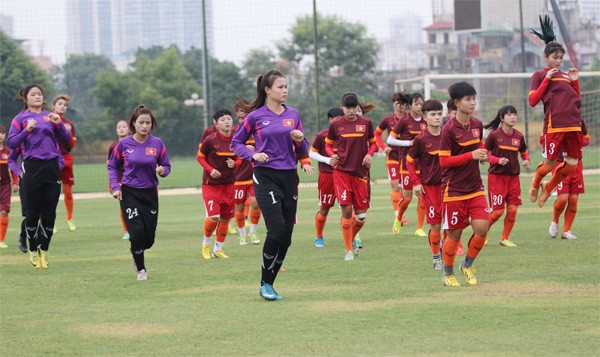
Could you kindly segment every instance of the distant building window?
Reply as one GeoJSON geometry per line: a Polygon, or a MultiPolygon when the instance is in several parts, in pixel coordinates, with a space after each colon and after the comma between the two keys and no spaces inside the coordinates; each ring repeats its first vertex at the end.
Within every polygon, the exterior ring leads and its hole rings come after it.
{"type": "Polygon", "coordinates": [[[449,33],[445,32],[447,33],[444,33],[444,44],[449,44],[449,33]]]}
{"type": "Polygon", "coordinates": [[[434,56],[430,56],[429,59],[429,66],[430,68],[434,68],[435,66],[435,60],[434,56]]]}
{"type": "Polygon", "coordinates": [[[429,44],[435,44],[436,42],[436,34],[434,33],[430,33],[429,36],[429,44]]]}

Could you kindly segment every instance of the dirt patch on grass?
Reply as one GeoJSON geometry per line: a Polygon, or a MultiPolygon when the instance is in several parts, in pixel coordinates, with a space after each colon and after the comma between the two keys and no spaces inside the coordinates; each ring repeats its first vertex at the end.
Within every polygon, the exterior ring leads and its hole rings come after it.
{"type": "Polygon", "coordinates": [[[106,323],[102,324],[94,324],[75,327],[74,329],[80,336],[93,338],[102,337],[111,337],[132,338],[140,336],[162,335],[167,334],[173,335],[179,332],[176,328],[154,323],[106,323]]]}

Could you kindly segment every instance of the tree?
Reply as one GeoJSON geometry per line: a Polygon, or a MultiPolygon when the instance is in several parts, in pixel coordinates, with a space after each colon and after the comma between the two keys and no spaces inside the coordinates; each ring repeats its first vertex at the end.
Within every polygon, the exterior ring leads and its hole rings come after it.
{"type": "Polygon", "coordinates": [[[276,68],[276,57],[272,50],[266,49],[252,49],[246,55],[242,65],[246,77],[254,86],[258,75],[263,74],[272,69],[276,68]]]}
{"type": "Polygon", "coordinates": [[[46,104],[50,100],[53,89],[51,83],[50,76],[32,62],[31,58],[23,51],[16,41],[12,39],[0,30],[0,117],[4,125],[8,127],[12,118],[20,112],[24,104],[15,100],[16,93],[24,86],[31,83],[38,83],[44,87],[46,91],[46,104]]]}

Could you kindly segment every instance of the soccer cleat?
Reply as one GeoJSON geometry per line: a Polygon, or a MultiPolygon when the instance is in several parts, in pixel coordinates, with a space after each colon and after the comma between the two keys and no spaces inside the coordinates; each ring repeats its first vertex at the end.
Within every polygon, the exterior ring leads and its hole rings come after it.
{"type": "Polygon", "coordinates": [[[250,222],[249,224],[248,220],[245,220],[245,227],[248,228],[250,227],[250,222]]]}
{"type": "Polygon", "coordinates": [[[401,222],[402,226],[404,226],[408,224],[408,223],[407,219],[405,215],[402,216],[402,220],[401,222]]]}
{"type": "Polygon", "coordinates": [[[516,247],[518,246],[509,240],[507,239],[505,240],[501,240],[499,244],[502,246],[507,247],[516,247]]]}
{"type": "Polygon", "coordinates": [[[561,238],[567,240],[575,240],[578,238],[572,234],[571,231],[566,231],[568,232],[564,232],[561,234],[561,238]]]}
{"type": "Polygon", "coordinates": [[[270,284],[263,282],[263,284],[260,288],[259,291],[259,295],[263,298],[268,301],[272,301],[277,300],[278,295],[270,284]]]}
{"type": "Polygon", "coordinates": [[[260,244],[260,240],[257,235],[257,233],[253,232],[255,233],[249,233],[248,236],[253,245],[257,245],[260,244]]]}
{"type": "Polygon", "coordinates": [[[443,285],[447,286],[456,287],[460,287],[461,285],[456,278],[457,277],[453,274],[445,276],[442,277],[442,281],[443,285]]]}
{"type": "Polygon", "coordinates": [[[230,223],[228,227],[228,232],[226,233],[231,234],[236,234],[238,233],[237,228],[232,224],[234,223],[230,223]]]}
{"type": "Polygon", "coordinates": [[[209,245],[202,245],[202,255],[204,259],[211,259],[211,250],[209,245]]]}
{"type": "Polygon", "coordinates": [[[529,194],[529,198],[531,202],[536,202],[538,199],[538,192],[539,188],[535,188],[532,186],[530,186],[528,193],[529,194]]]}
{"type": "Polygon", "coordinates": [[[76,230],[76,226],[73,220],[66,220],[66,223],[68,227],[69,231],[74,231],[76,230]]]}
{"type": "Polygon", "coordinates": [[[392,229],[393,234],[399,234],[402,226],[402,222],[396,218],[395,217],[392,229]]]}
{"type": "Polygon", "coordinates": [[[415,232],[415,236],[420,237],[428,237],[428,235],[422,228],[418,228],[415,232]]]}
{"type": "Polygon", "coordinates": [[[347,261],[353,261],[354,259],[354,253],[353,251],[350,251],[346,252],[344,260],[347,261]]]}
{"type": "Polygon", "coordinates": [[[551,222],[549,229],[549,234],[551,238],[556,238],[558,234],[558,223],[556,222],[551,222]]]}
{"type": "Polygon", "coordinates": [[[315,246],[318,247],[323,247],[325,246],[323,237],[319,237],[315,239],[315,246]]]}
{"type": "Polygon", "coordinates": [[[29,256],[28,254],[29,261],[33,267],[34,268],[38,268],[42,266],[40,264],[38,267],[39,262],[37,249],[36,251],[29,251],[29,256]]]}
{"type": "Polygon", "coordinates": [[[239,243],[239,244],[243,246],[243,245],[247,245],[248,244],[247,241],[246,237],[244,237],[240,236],[239,243]]]}
{"type": "Polygon", "coordinates": [[[359,250],[363,248],[362,241],[360,237],[360,233],[357,233],[354,239],[356,246],[359,250]]]}
{"type": "Polygon", "coordinates": [[[0,241],[0,249],[4,249],[9,247],[8,246],[4,241],[0,241]]]}
{"type": "Polygon", "coordinates": [[[145,269],[141,269],[143,270],[138,271],[137,276],[137,280],[140,281],[146,281],[148,277],[145,269]]]}
{"type": "Polygon", "coordinates": [[[466,278],[466,280],[467,284],[472,286],[477,285],[476,271],[475,270],[472,266],[467,268],[463,266],[461,262],[460,269],[460,270],[466,278]]]}
{"type": "Polygon", "coordinates": [[[20,249],[22,253],[27,253],[28,251],[26,239],[26,237],[22,236],[19,234],[18,240],[19,244],[19,249],[20,249]]]}
{"type": "Polygon", "coordinates": [[[227,259],[230,257],[226,255],[223,250],[216,250],[218,251],[214,251],[212,254],[213,257],[221,259],[227,259]]]}
{"type": "Polygon", "coordinates": [[[48,251],[40,250],[39,249],[39,254],[38,263],[42,269],[48,269],[48,251]]]}
{"type": "Polygon", "coordinates": [[[443,261],[441,259],[437,259],[433,261],[433,266],[434,270],[442,270],[443,266],[443,261]]]}
{"type": "Polygon", "coordinates": [[[127,232],[125,232],[124,237],[123,235],[122,240],[129,240],[130,238],[130,234],[127,232]]]}
{"type": "Polygon", "coordinates": [[[357,240],[353,240],[352,243],[352,250],[354,253],[354,255],[358,255],[360,250],[360,249],[357,242],[355,241],[357,240]]]}
{"type": "Polygon", "coordinates": [[[546,187],[546,182],[542,182],[541,187],[542,191],[537,201],[538,207],[542,208],[550,196],[551,194],[551,192],[547,192],[546,187]]]}

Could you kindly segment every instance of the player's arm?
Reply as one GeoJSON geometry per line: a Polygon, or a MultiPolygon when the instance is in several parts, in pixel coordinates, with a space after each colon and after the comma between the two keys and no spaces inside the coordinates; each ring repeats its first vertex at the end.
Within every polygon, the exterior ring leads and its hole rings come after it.
{"type": "Polygon", "coordinates": [[[535,107],[541,100],[550,82],[550,78],[546,76],[540,78],[541,72],[536,72],[532,77],[530,85],[529,102],[530,106],[535,107]]]}

